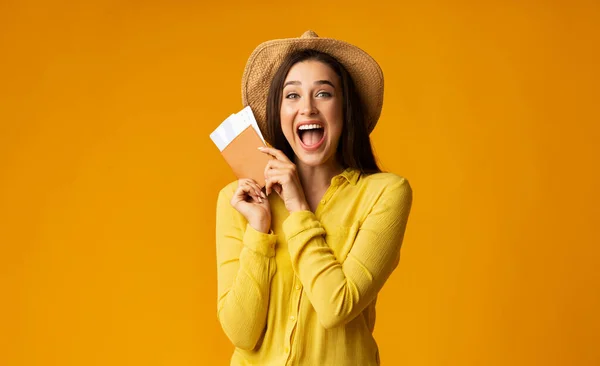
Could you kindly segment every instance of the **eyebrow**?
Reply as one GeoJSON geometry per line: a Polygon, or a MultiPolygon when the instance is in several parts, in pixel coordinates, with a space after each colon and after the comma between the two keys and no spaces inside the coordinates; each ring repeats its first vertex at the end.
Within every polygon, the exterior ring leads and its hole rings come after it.
{"type": "MultiPolygon", "coordinates": [[[[316,85],[322,85],[326,84],[329,85],[335,89],[335,86],[328,80],[318,80],[313,83],[316,85]]],[[[301,82],[299,81],[288,81],[283,86],[284,89],[287,85],[301,85],[301,82]]]]}

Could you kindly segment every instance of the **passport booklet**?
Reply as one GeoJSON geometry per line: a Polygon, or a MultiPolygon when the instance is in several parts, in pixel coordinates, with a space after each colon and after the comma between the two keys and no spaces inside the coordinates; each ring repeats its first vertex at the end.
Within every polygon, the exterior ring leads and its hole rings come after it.
{"type": "Polygon", "coordinates": [[[210,134],[210,138],[217,147],[225,160],[232,170],[237,179],[250,178],[256,181],[262,189],[265,185],[264,170],[268,162],[272,157],[258,150],[259,146],[267,146],[249,105],[239,112],[231,115],[226,119],[210,134]]]}

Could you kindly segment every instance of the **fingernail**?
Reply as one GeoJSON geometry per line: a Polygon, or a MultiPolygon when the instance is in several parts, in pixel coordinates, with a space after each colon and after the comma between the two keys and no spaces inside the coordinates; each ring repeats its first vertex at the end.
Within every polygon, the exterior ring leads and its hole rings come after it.
{"type": "Polygon", "coordinates": [[[264,149],[264,147],[258,147],[259,151],[260,150],[264,149]]]}

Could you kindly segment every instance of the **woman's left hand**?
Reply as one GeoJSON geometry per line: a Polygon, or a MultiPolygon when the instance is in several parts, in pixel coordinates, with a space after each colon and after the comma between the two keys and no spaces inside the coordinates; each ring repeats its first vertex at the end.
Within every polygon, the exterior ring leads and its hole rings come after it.
{"type": "Polygon", "coordinates": [[[268,147],[259,148],[259,150],[276,158],[268,162],[264,172],[266,180],[265,189],[268,196],[273,189],[282,199],[287,209],[290,213],[295,211],[310,210],[309,206],[306,200],[302,186],[297,172],[297,168],[295,164],[291,162],[283,152],[277,149],[268,147]]]}

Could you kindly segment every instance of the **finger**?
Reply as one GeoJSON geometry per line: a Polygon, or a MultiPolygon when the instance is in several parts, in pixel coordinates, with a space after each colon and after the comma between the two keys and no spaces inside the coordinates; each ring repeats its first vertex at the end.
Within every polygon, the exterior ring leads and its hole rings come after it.
{"type": "Polygon", "coordinates": [[[253,188],[256,193],[257,197],[259,198],[261,203],[262,203],[262,199],[266,197],[262,191],[260,186],[253,180],[252,180],[250,184],[251,184],[253,188]]]}
{"type": "MultiPolygon", "coordinates": [[[[267,178],[280,177],[288,177],[293,179],[293,178],[295,174],[295,168],[294,168],[290,166],[285,166],[287,167],[280,168],[276,168],[274,167],[270,169],[265,172],[265,179],[267,178]]],[[[288,179],[287,178],[283,180],[287,182],[288,179]]],[[[283,181],[282,181],[278,183],[283,183],[283,181]]]]}
{"type": "Polygon", "coordinates": [[[271,194],[274,189],[274,186],[279,183],[270,177],[266,177],[265,180],[265,188],[266,194],[267,196],[271,194]]]}
{"type": "Polygon", "coordinates": [[[281,169],[282,170],[293,170],[295,169],[295,165],[293,163],[280,161],[281,160],[271,159],[267,164],[264,171],[265,177],[270,172],[276,171],[275,174],[279,174],[281,169]]]}
{"type": "Polygon", "coordinates": [[[247,193],[246,191],[247,189],[245,180],[240,179],[238,182],[238,186],[235,192],[235,195],[241,197],[239,198],[243,198],[246,194],[247,193]]]}
{"type": "Polygon", "coordinates": [[[291,181],[295,181],[296,180],[296,176],[294,171],[290,169],[286,168],[287,169],[277,169],[273,168],[266,172],[265,179],[268,178],[272,180],[274,179],[272,178],[277,178],[278,183],[282,184],[286,184],[291,181]]]}
{"type": "Polygon", "coordinates": [[[240,187],[240,188],[236,193],[233,198],[233,200],[240,202],[240,201],[247,202],[258,201],[255,194],[252,192],[248,192],[248,190],[242,187],[240,187]]]}
{"type": "Polygon", "coordinates": [[[286,175],[284,174],[281,174],[277,175],[272,175],[268,177],[269,185],[269,187],[271,191],[275,191],[277,194],[281,196],[283,187],[283,183],[287,181],[286,175]]]}
{"type": "Polygon", "coordinates": [[[259,150],[264,153],[265,153],[274,157],[278,160],[286,162],[291,162],[283,152],[277,149],[268,147],[259,147],[259,150]]]}
{"type": "Polygon", "coordinates": [[[252,181],[248,179],[243,179],[245,180],[240,181],[240,188],[243,193],[245,193],[246,194],[242,196],[248,195],[253,199],[258,202],[260,202],[260,196],[257,192],[255,187],[252,185],[252,181]]]}
{"type": "Polygon", "coordinates": [[[248,179],[239,179],[238,182],[238,186],[231,201],[232,205],[235,206],[240,202],[253,203],[253,202],[257,203],[261,203],[260,199],[256,195],[253,188],[248,184],[250,183],[248,179]]]}
{"type": "Polygon", "coordinates": [[[268,175],[269,180],[271,183],[271,188],[274,184],[278,184],[282,186],[286,185],[289,183],[293,182],[294,180],[293,176],[292,176],[285,171],[271,171],[268,175]]]}
{"type": "Polygon", "coordinates": [[[265,177],[265,191],[267,196],[271,194],[270,193],[271,184],[268,177],[265,177]]]}
{"type": "Polygon", "coordinates": [[[266,198],[266,196],[264,192],[262,190],[261,186],[257,183],[255,181],[255,186],[259,195],[260,196],[264,198],[266,198]]]}
{"type": "Polygon", "coordinates": [[[261,195],[260,187],[259,186],[254,180],[250,179],[247,182],[249,187],[253,190],[254,194],[258,197],[262,196],[261,195]]]}
{"type": "Polygon", "coordinates": [[[296,165],[288,161],[283,161],[275,159],[272,159],[267,163],[267,167],[274,168],[289,168],[296,165]]]}

